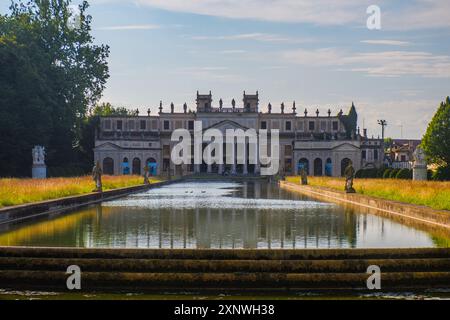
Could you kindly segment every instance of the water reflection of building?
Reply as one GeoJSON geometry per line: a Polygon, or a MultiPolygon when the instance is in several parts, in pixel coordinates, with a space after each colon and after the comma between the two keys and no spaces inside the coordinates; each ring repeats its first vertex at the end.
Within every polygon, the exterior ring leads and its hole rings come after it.
{"type": "MultiPolygon", "coordinates": [[[[355,245],[356,225],[354,216],[347,216],[333,210],[327,211],[328,221],[324,221],[324,214],[315,211],[305,212],[283,212],[268,210],[226,210],[212,209],[163,212],[144,224],[141,219],[123,219],[120,213],[116,212],[120,208],[110,208],[113,214],[103,219],[101,229],[92,229],[82,228],[78,229],[83,235],[79,234],[86,246],[134,247],[149,248],[307,248],[330,247],[351,247],[355,245]]],[[[134,209],[127,214],[139,215],[140,209],[134,209]]]]}
{"type": "Polygon", "coordinates": [[[158,115],[102,117],[95,138],[95,159],[101,161],[105,174],[142,174],[144,165],[148,162],[152,174],[166,173],[170,170],[174,174],[186,174],[202,172],[221,173],[226,170],[240,174],[259,174],[260,167],[246,162],[243,166],[236,163],[227,165],[198,165],[188,164],[176,166],[170,161],[171,151],[175,143],[171,141],[172,130],[182,128],[193,131],[195,121],[201,121],[204,129],[213,128],[223,131],[227,129],[255,129],[280,130],[280,171],[286,173],[296,173],[302,168],[306,168],[310,175],[325,175],[340,176],[351,159],[356,169],[363,167],[379,167],[383,160],[383,151],[382,140],[369,138],[365,129],[361,135],[357,126],[357,116],[356,109],[352,103],[349,114],[344,114],[342,110],[333,116],[331,110],[321,114],[318,110],[299,110],[298,115],[295,103],[289,109],[283,105],[280,112],[272,112],[272,107],[268,106],[268,113],[259,112],[259,97],[258,93],[252,95],[244,93],[242,105],[238,106],[233,99],[230,106],[225,106],[221,99],[215,107],[211,93],[204,95],[197,93],[196,109],[193,113],[185,104],[182,112],[176,112],[173,104],[169,112],[165,111],[161,103],[158,115]]]}

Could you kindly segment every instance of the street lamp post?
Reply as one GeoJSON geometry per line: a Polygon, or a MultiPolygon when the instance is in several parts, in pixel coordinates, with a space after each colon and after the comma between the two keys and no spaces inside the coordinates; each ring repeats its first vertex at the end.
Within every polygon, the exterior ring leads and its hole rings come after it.
{"type": "Polygon", "coordinates": [[[387,125],[387,121],[385,120],[378,120],[378,124],[382,126],[382,139],[384,142],[385,134],[385,128],[387,125]]]}

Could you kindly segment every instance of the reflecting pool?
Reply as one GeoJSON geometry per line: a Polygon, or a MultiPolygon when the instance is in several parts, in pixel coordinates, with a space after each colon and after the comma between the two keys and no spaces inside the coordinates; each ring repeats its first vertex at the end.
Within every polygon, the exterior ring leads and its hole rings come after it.
{"type": "Polygon", "coordinates": [[[10,226],[3,226],[0,230],[0,245],[19,246],[52,246],[130,248],[354,248],[400,247],[433,247],[447,245],[448,240],[439,238],[429,232],[351,207],[347,207],[319,201],[294,193],[279,189],[278,185],[261,182],[215,182],[194,181],[178,183],[136,194],[64,215],[59,215],[10,226]]]}

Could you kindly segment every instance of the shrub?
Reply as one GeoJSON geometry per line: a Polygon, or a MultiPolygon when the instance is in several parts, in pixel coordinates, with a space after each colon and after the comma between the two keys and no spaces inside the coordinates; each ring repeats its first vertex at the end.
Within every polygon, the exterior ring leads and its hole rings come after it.
{"type": "Polygon", "coordinates": [[[432,174],[432,180],[439,181],[450,181],[450,165],[448,166],[444,166],[438,167],[436,171],[432,174]]]}
{"type": "Polygon", "coordinates": [[[386,179],[390,178],[390,175],[392,171],[392,169],[388,168],[386,169],[385,169],[382,177],[384,178],[382,179],[386,179]]]}
{"type": "Polygon", "coordinates": [[[392,169],[392,171],[390,173],[389,178],[394,179],[395,179],[397,174],[400,170],[401,169],[392,169]]]}
{"type": "Polygon", "coordinates": [[[383,178],[383,175],[385,171],[387,168],[384,166],[378,169],[377,170],[377,175],[376,173],[377,178],[383,178]]]}
{"type": "Polygon", "coordinates": [[[412,179],[412,170],[404,168],[397,172],[396,179],[402,179],[407,180],[412,179]]]}
{"type": "Polygon", "coordinates": [[[364,172],[365,170],[363,169],[361,169],[357,171],[355,175],[355,178],[364,178],[365,172],[364,172]]]}

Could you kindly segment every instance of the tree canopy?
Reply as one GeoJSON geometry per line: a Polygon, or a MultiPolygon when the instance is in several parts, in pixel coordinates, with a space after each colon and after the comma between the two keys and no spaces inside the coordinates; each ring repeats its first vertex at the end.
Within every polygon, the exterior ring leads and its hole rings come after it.
{"type": "Polygon", "coordinates": [[[438,164],[439,166],[450,167],[450,99],[448,96],[445,101],[441,103],[437,111],[429,124],[421,144],[428,158],[429,162],[438,164]]]}
{"type": "Polygon", "coordinates": [[[95,105],[100,98],[109,75],[107,61],[109,54],[109,47],[104,45],[96,45],[91,34],[91,16],[87,14],[88,4],[85,0],[78,8],[79,22],[76,28],[71,25],[72,14],[70,8],[71,0],[12,0],[9,14],[0,15],[0,78],[0,154],[0,176],[29,176],[31,165],[31,150],[34,145],[44,145],[47,150],[47,164],[59,166],[77,161],[77,148],[81,127],[90,107],[95,105]]]}

